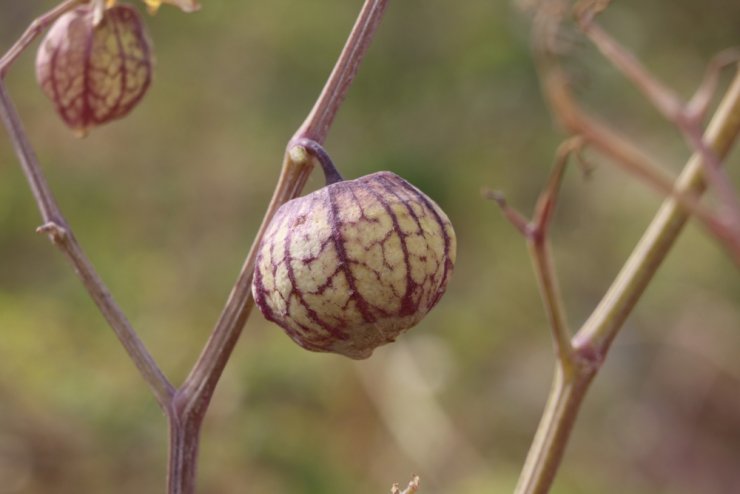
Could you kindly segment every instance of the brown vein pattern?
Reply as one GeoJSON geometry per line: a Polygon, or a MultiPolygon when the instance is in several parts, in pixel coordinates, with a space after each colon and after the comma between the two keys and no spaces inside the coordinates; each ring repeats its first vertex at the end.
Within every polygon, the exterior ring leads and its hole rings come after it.
{"type": "Polygon", "coordinates": [[[124,116],[138,103],[150,85],[153,61],[151,45],[139,15],[132,7],[121,5],[105,10],[102,20],[97,26],[93,26],[92,6],[85,5],[65,14],[56,21],[39,48],[36,61],[37,79],[44,92],[53,102],[59,115],[70,128],[83,135],[90,128],[124,116]]]}
{"type": "Polygon", "coordinates": [[[257,305],[267,319],[280,325],[292,339],[304,348],[315,351],[335,352],[357,359],[368,358],[376,347],[395,340],[398,335],[418,323],[438,301],[444,292],[453,268],[456,254],[456,237],[449,219],[433,201],[406,181],[391,172],[379,172],[355,180],[337,182],[282,206],[267,229],[257,258],[253,286],[253,294],[257,305]]]}

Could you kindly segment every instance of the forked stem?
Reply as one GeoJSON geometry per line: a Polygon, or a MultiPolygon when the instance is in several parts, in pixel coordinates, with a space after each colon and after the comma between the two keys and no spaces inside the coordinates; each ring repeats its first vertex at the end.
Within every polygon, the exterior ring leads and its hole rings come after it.
{"type": "Polygon", "coordinates": [[[571,155],[580,152],[585,140],[579,137],[574,137],[565,141],[557,150],[555,163],[546,186],[538,199],[533,219],[529,221],[520,213],[507,204],[502,194],[490,191],[486,196],[496,201],[505,216],[526,239],[550,327],[552,331],[553,341],[556,353],[565,373],[572,373],[576,357],[574,353],[564,304],[562,300],[559,282],[553,260],[549,238],[549,229],[557,201],[559,191],[568,161],[571,155]]]}

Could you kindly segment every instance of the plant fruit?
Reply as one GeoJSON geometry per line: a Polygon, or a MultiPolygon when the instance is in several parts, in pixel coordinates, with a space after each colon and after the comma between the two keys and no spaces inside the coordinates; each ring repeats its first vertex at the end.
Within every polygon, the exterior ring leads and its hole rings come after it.
{"type": "Polygon", "coordinates": [[[132,110],[145,94],[151,82],[153,63],[152,47],[140,16],[131,6],[117,5],[105,10],[97,25],[94,18],[94,8],[90,4],[81,6],[61,16],[53,25],[38,50],[36,62],[37,79],[45,94],[52,100],[58,113],[65,123],[76,132],[83,135],[91,128],[124,116],[132,110]]]}
{"type": "Polygon", "coordinates": [[[354,359],[368,358],[376,347],[394,341],[398,335],[418,323],[441,298],[453,269],[456,252],[456,237],[448,217],[429,197],[397,175],[383,171],[352,180],[336,182],[305,196],[287,202],[280,208],[267,228],[258,252],[252,290],[257,305],[267,319],[276,323],[299,345],[313,351],[339,353],[354,359]]]}

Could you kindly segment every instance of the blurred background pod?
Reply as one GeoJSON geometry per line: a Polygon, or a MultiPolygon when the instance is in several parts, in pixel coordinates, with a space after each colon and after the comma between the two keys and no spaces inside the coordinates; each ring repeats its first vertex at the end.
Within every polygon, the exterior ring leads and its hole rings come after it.
{"type": "Polygon", "coordinates": [[[48,32],[37,53],[36,64],[37,79],[45,94],[52,100],[58,113],[68,127],[82,136],[91,128],[125,116],[137,105],[150,86],[154,59],[151,42],[146,32],[142,19],[135,9],[126,5],[117,5],[105,10],[100,20],[96,23],[94,8],[90,5],[84,5],[60,17],[48,32]]]}

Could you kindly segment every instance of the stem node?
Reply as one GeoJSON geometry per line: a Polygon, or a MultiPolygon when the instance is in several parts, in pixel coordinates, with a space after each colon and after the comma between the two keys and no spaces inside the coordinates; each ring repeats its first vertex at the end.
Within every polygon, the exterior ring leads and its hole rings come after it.
{"type": "Polygon", "coordinates": [[[69,236],[69,231],[54,221],[50,221],[36,228],[36,233],[47,235],[53,244],[59,246],[67,243],[69,236]]]}

